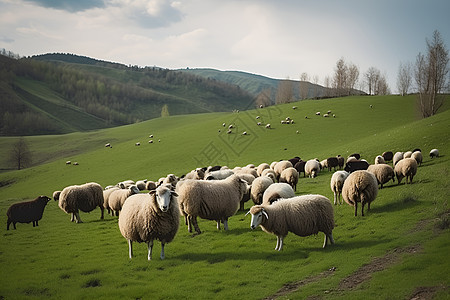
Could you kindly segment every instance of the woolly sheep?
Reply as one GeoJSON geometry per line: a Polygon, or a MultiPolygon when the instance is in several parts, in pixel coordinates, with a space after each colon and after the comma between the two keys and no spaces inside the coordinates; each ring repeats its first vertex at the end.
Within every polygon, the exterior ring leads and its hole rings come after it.
{"type": "Polygon", "coordinates": [[[255,177],[255,178],[258,177],[257,170],[253,168],[247,166],[245,167],[236,169],[235,174],[249,174],[255,177]]]}
{"type": "Polygon", "coordinates": [[[144,180],[140,180],[136,181],[136,184],[135,184],[140,191],[145,190],[146,190],[146,184],[147,180],[146,179],[144,180]]]}
{"type": "Polygon", "coordinates": [[[359,201],[362,205],[361,213],[364,217],[364,206],[367,202],[368,206],[368,210],[370,210],[370,203],[375,200],[378,193],[378,183],[376,177],[371,173],[365,170],[359,170],[350,174],[345,181],[342,191],[342,195],[345,201],[350,205],[355,207],[355,211],[354,215],[357,216],[357,204],[359,201]]]}
{"type": "Polygon", "coordinates": [[[75,185],[69,186],[63,189],[59,197],[59,207],[65,212],[71,214],[71,222],[76,221],[76,223],[82,223],[79,213],[79,209],[84,212],[89,212],[93,210],[98,206],[101,210],[101,219],[105,218],[104,217],[104,210],[103,203],[104,205],[103,191],[102,187],[97,183],[92,182],[81,185],[75,185]]]}
{"type": "MultiPolygon", "coordinates": [[[[240,205],[239,210],[242,211],[244,210],[245,203],[251,199],[251,192],[250,187],[246,193],[245,192],[240,202],[240,205]]],[[[255,178],[253,175],[245,173],[241,173],[243,174],[236,174],[243,180],[251,187],[252,183],[254,182],[255,178]]]]}
{"type": "Polygon", "coordinates": [[[46,196],[40,196],[31,201],[21,202],[12,204],[8,209],[6,213],[7,217],[7,231],[12,222],[14,229],[16,229],[16,223],[28,223],[32,222],[33,227],[38,226],[38,221],[42,219],[44,209],[47,204],[51,199],[46,196]]]}
{"type": "Polygon", "coordinates": [[[402,152],[396,152],[393,157],[393,166],[395,166],[400,160],[404,158],[404,153],[402,152]]]}
{"type": "Polygon", "coordinates": [[[171,184],[174,188],[175,187],[177,182],[178,182],[179,179],[173,174],[168,174],[162,181],[162,183],[158,185],[164,184],[163,185],[167,184],[171,184]]]}
{"type": "Polygon", "coordinates": [[[278,162],[279,161],[274,161],[270,164],[270,167],[273,171],[275,167],[278,162]]]}
{"type": "Polygon", "coordinates": [[[281,172],[280,177],[280,182],[289,184],[293,189],[294,191],[298,190],[296,188],[298,182],[299,176],[299,174],[295,168],[291,167],[289,167],[281,172]]]}
{"type": "Polygon", "coordinates": [[[274,167],[274,171],[276,176],[277,181],[279,181],[280,177],[282,171],[290,167],[294,167],[293,166],[291,162],[286,160],[281,160],[283,161],[279,161],[274,167]]]}
{"type": "Polygon", "coordinates": [[[379,155],[375,157],[374,163],[377,164],[386,164],[386,162],[384,158],[382,157],[384,156],[379,155]]]}
{"type": "Polygon", "coordinates": [[[359,153],[354,153],[348,156],[350,157],[354,157],[358,160],[360,160],[361,157],[359,153]]]}
{"type": "Polygon", "coordinates": [[[120,231],[124,238],[127,239],[129,247],[129,258],[131,259],[133,255],[132,246],[132,242],[146,242],[148,246],[148,260],[151,260],[152,254],[153,242],[155,239],[161,241],[161,251],[160,258],[164,260],[165,256],[164,248],[166,244],[173,240],[179,228],[179,209],[176,197],[178,195],[167,186],[161,186],[147,194],[138,194],[130,196],[123,206],[122,211],[119,217],[118,223],[120,231]]]}
{"type": "Polygon", "coordinates": [[[283,241],[289,231],[299,236],[308,236],[322,231],[325,235],[323,246],[324,249],[329,242],[334,245],[334,240],[332,234],[334,227],[334,211],[329,199],[321,195],[303,195],[279,201],[271,205],[257,205],[252,207],[249,212],[252,216],[251,223],[251,228],[254,229],[259,225],[265,232],[273,234],[277,236],[277,242],[275,250],[281,251],[283,247],[283,241]]]}
{"type": "Polygon", "coordinates": [[[343,200],[341,199],[342,189],[345,181],[349,175],[349,173],[345,171],[336,171],[332,176],[331,178],[330,185],[332,191],[334,195],[334,204],[342,204],[343,200]]]}
{"type": "Polygon", "coordinates": [[[339,162],[337,157],[331,157],[327,158],[327,167],[330,172],[333,167],[334,171],[336,171],[336,167],[340,166],[339,165],[339,162]]]}
{"type": "Polygon", "coordinates": [[[273,183],[264,191],[263,196],[262,204],[266,204],[269,205],[278,200],[282,198],[290,198],[295,197],[295,193],[293,189],[289,184],[285,183],[273,183]]]}
{"type": "Polygon", "coordinates": [[[312,160],[308,160],[305,165],[305,175],[308,175],[308,177],[312,178],[316,177],[320,170],[320,164],[317,160],[313,159],[312,160]]]}
{"type": "Polygon", "coordinates": [[[261,176],[262,172],[266,169],[270,169],[270,165],[266,163],[260,163],[262,164],[258,165],[257,170],[257,175],[260,176],[261,176]]]}
{"type": "Polygon", "coordinates": [[[153,181],[147,181],[146,184],[145,190],[151,191],[152,190],[156,189],[157,187],[155,182],[153,181]]]}
{"type": "Polygon", "coordinates": [[[214,220],[217,222],[217,228],[220,229],[220,222],[224,223],[224,229],[228,231],[228,218],[234,215],[239,208],[239,204],[244,194],[248,191],[249,187],[245,181],[240,179],[238,175],[233,175],[223,180],[212,180],[207,181],[195,180],[185,180],[181,186],[177,186],[178,190],[180,211],[185,217],[185,221],[188,226],[188,231],[192,233],[192,225],[199,235],[201,232],[197,222],[197,216],[203,219],[214,220]]]}
{"type": "Polygon", "coordinates": [[[112,210],[112,214],[116,216],[119,216],[119,212],[122,208],[127,198],[134,194],[138,194],[139,193],[139,189],[134,185],[133,185],[126,189],[119,189],[112,192],[109,197],[109,206],[112,210]]]}
{"type": "Polygon", "coordinates": [[[432,149],[429,154],[430,158],[434,158],[439,157],[439,150],[437,149],[432,149]]]}
{"type": "Polygon", "coordinates": [[[376,178],[379,185],[380,183],[380,189],[382,189],[384,184],[388,182],[392,179],[394,181],[395,181],[395,177],[394,170],[390,165],[384,164],[377,164],[375,165],[370,165],[367,170],[367,171],[372,173],[376,178]]]}
{"type": "Polygon", "coordinates": [[[135,182],[132,180],[127,180],[120,182],[115,185],[122,189],[125,189],[131,186],[131,185],[135,185],[135,182]]]}
{"type": "Polygon", "coordinates": [[[292,166],[296,166],[294,165],[301,160],[301,158],[297,156],[288,160],[289,161],[291,162],[292,166]]]}
{"type": "Polygon", "coordinates": [[[419,166],[420,166],[423,160],[423,157],[421,151],[416,151],[412,153],[411,158],[414,158],[419,166]]]}
{"type": "Polygon", "coordinates": [[[204,178],[205,174],[204,170],[200,168],[196,168],[198,169],[193,170],[187,174],[186,175],[184,178],[187,179],[195,179],[199,180],[204,178]]]}
{"type": "Polygon", "coordinates": [[[413,178],[417,172],[418,165],[415,159],[413,158],[404,158],[397,163],[394,170],[398,181],[398,184],[400,184],[403,178],[406,177],[406,183],[408,183],[408,178],[411,185],[413,178]]]}
{"type": "Polygon", "coordinates": [[[298,161],[294,166],[294,167],[297,171],[300,175],[300,173],[304,173],[304,177],[306,177],[305,168],[305,166],[306,162],[302,160],[298,161]]]}
{"type": "Polygon", "coordinates": [[[370,166],[369,165],[366,161],[362,160],[357,160],[353,161],[347,162],[345,167],[344,170],[350,173],[360,170],[368,170],[366,169],[370,166]]]}
{"type": "Polygon", "coordinates": [[[262,172],[261,177],[262,177],[266,176],[270,178],[275,182],[276,182],[276,177],[275,172],[271,169],[266,169],[262,172]]]}
{"type": "Polygon", "coordinates": [[[403,158],[411,158],[412,152],[413,151],[406,151],[403,156],[403,158]]]}
{"type": "Polygon", "coordinates": [[[338,162],[338,166],[341,170],[342,169],[345,163],[345,158],[340,155],[337,155],[338,162]]]}
{"type": "Polygon", "coordinates": [[[112,193],[116,190],[118,190],[121,188],[117,187],[111,187],[113,188],[105,189],[103,192],[104,201],[103,205],[104,209],[106,209],[109,215],[111,213],[111,209],[109,203],[109,198],[111,194],[112,193]]]}
{"type": "Polygon", "coordinates": [[[327,161],[327,159],[325,159],[319,162],[320,163],[320,167],[321,169],[325,169],[328,168],[327,161]]]}
{"type": "Polygon", "coordinates": [[[262,176],[257,178],[256,178],[253,182],[251,186],[251,198],[255,204],[262,204],[263,195],[265,190],[271,185],[275,182],[274,181],[273,179],[267,176],[262,176]]]}
{"type": "Polygon", "coordinates": [[[217,170],[219,171],[214,171],[209,173],[205,173],[205,179],[208,180],[222,180],[227,178],[233,175],[235,173],[231,170],[217,170]]]}

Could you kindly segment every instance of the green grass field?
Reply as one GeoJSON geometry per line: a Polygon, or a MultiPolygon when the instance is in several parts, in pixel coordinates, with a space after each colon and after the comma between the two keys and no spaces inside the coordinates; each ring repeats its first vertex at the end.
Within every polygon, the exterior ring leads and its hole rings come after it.
{"type": "MultiPolygon", "coordinates": [[[[415,107],[415,97],[384,96],[380,97],[354,97],[300,102],[237,113],[216,113],[167,117],[121,127],[68,135],[27,137],[36,165],[28,169],[0,173],[0,232],[0,298],[9,299],[69,298],[78,299],[181,299],[227,298],[259,299],[269,297],[288,299],[409,299],[417,295],[432,295],[437,299],[448,299],[450,278],[448,271],[450,264],[449,214],[450,104],[448,99],[440,113],[427,119],[419,119],[415,107]],[[17,230],[6,231],[6,209],[14,202],[31,199],[42,194],[48,195],[69,185],[95,181],[104,186],[128,179],[157,179],[170,173],[181,175],[196,167],[219,164],[231,167],[267,162],[299,156],[303,159],[317,158],[322,159],[339,154],[343,156],[358,152],[371,163],[383,151],[405,151],[420,147],[424,154],[424,161],[411,185],[388,183],[379,193],[365,217],[353,217],[353,208],[346,204],[335,207],[335,245],[322,250],[323,234],[304,238],[288,234],[282,253],[275,251],[276,237],[250,228],[250,217],[241,211],[229,219],[229,232],[217,231],[215,222],[199,219],[202,235],[192,236],[182,221],[175,240],[166,246],[166,260],[159,260],[160,244],[155,242],[153,261],[147,262],[146,244],[135,244],[133,261],[128,259],[128,246],[118,229],[116,217],[107,216],[101,221],[99,209],[87,214],[81,212],[82,224],[74,224],[54,201],[48,203],[38,228],[33,228],[31,224],[17,224],[17,230]],[[441,157],[431,160],[427,153],[433,148],[440,149],[441,157]],[[315,117],[316,110],[325,113],[330,109],[336,118],[315,117]],[[222,123],[236,125],[232,134],[226,134],[222,123]],[[279,122],[287,117],[294,119],[295,124],[283,125],[279,122]],[[273,125],[271,130],[255,124],[259,121],[273,125]],[[77,161],[78,166],[64,164],[66,160],[77,161]],[[150,133],[154,135],[154,144],[148,143],[150,133]],[[103,147],[110,141],[112,149],[103,147]]],[[[332,172],[322,171],[316,179],[300,178],[296,194],[318,193],[333,199],[329,184],[332,172]]],[[[0,138],[0,169],[8,168],[7,153],[16,138],[0,138]]],[[[252,203],[247,201],[245,208],[249,209],[252,203]]]]}

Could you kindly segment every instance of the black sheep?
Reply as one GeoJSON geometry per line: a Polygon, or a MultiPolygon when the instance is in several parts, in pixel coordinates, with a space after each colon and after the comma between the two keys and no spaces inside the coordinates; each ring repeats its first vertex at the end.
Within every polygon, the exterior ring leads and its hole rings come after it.
{"type": "Polygon", "coordinates": [[[304,173],[304,177],[306,177],[305,170],[305,166],[306,162],[302,160],[299,160],[294,166],[294,168],[298,171],[299,175],[301,172],[304,173]]]}
{"type": "Polygon", "coordinates": [[[339,164],[338,159],[337,157],[331,157],[327,158],[327,165],[330,172],[333,167],[335,172],[336,171],[336,167],[337,168],[339,164]]]}
{"type": "Polygon", "coordinates": [[[392,161],[394,155],[392,151],[386,151],[385,153],[384,151],[382,155],[386,163],[387,162],[392,161]]]}
{"type": "Polygon", "coordinates": [[[38,226],[38,222],[42,217],[44,209],[47,204],[50,200],[50,198],[46,196],[40,196],[35,199],[31,201],[17,203],[13,204],[8,208],[7,213],[7,231],[12,222],[15,230],[16,228],[16,223],[28,223],[33,222],[33,227],[38,226]]]}
{"type": "Polygon", "coordinates": [[[367,170],[368,166],[369,168],[369,163],[365,161],[361,161],[360,160],[356,161],[353,161],[347,162],[345,167],[344,170],[350,173],[351,173],[358,170],[367,170]]]}

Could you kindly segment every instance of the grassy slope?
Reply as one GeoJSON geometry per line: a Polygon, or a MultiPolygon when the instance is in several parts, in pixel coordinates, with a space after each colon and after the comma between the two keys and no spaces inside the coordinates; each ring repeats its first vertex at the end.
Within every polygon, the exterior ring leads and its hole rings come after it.
{"type": "MultiPolygon", "coordinates": [[[[447,203],[450,193],[448,181],[450,126],[450,109],[434,117],[416,121],[413,96],[405,98],[390,96],[299,102],[295,111],[288,105],[235,114],[222,113],[172,117],[88,133],[27,138],[37,155],[44,156],[65,151],[65,156],[53,162],[29,169],[1,174],[0,181],[16,180],[14,184],[0,188],[0,209],[4,212],[11,203],[51,192],[67,185],[93,181],[106,185],[125,179],[158,178],[169,173],[182,174],[199,165],[224,164],[231,166],[273,161],[298,155],[304,159],[359,152],[370,161],[384,150],[404,151],[418,147],[426,153],[433,147],[439,148],[444,155],[435,161],[426,158],[412,185],[389,185],[381,191],[366,217],[352,217],[353,209],[346,205],[335,208],[336,227],[334,231],[336,246],[321,250],[322,234],[305,238],[288,235],[284,250],[280,253],[274,252],[275,238],[258,230],[249,231],[249,218],[240,213],[230,219],[230,232],[216,231],[214,222],[200,220],[199,224],[204,233],[193,238],[182,224],[175,240],[166,247],[166,261],[158,260],[160,247],[156,243],[153,262],[146,262],[146,245],[135,245],[135,259],[128,261],[126,243],[118,230],[115,218],[107,216],[105,221],[99,221],[99,211],[81,215],[85,223],[76,225],[69,222],[69,216],[62,213],[54,202],[48,205],[38,228],[19,223],[16,232],[3,229],[0,251],[0,295],[6,298],[41,297],[66,298],[137,298],[149,296],[161,298],[231,298],[242,297],[259,299],[273,294],[284,284],[315,276],[332,267],[336,267],[334,274],[307,285],[286,297],[301,298],[317,295],[329,298],[407,298],[419,286],[449,286],[447,271],[448,264],[449,230],[436,230],[434,225],[446,222],[439,214],[448,210],[447,203]],[[373,274],[372,278],[353,290],[339,290],[339,282],[365,264],[396,249],[420,245],[416,254],[400,254],[400,262],[383,271],[373,274]],[[249,136],[223,134],[222,122],[235,123],[238,132],[248,130],[249,136]],[[256,115],[273,126],[272,131],[256,127],[256,115]],[[331,109],[337,118],[315,117],[314,112],[331,109]],[[288,115],[297,122],[293,125],[281,125],[279,121],[288,115]],[[79,161],[80,166],[65,166],[65,160],[79,161]],[[149,133],[162,142],[147,143],[149,133]],[[205,151],[211,155],[219,158],[213,161],[205,156],[205,151]],[[102,147],[105,142],[112,142],[112,149],[102,147]],[[78,147],[90,149],[84,155],[78,147]],[[140,147],[133,146],[136,141],[142,142],[140,147]],[[219,149],[219,153],[206,150],[219,149]]],[[[298,194],[317,193],[333,198],[328,184],[332,173],[323,172],[316,179],[300,178],[298,194]]],[[[0,138],[2,155],[14,139],[0,138]]],[[[0,216],[0,225],[7,222],[3,212],[0,216]]],[[[440,291],[440,298],[445,299],[449,292],[440,291]]]]}

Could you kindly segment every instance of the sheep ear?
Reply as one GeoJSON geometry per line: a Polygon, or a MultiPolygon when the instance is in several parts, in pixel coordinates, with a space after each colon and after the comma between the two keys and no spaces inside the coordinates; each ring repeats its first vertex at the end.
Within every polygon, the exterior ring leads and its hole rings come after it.
{"type": "Polygon", "coordinates": [[[264,209],[262,209],[263,216],[264,214],[268,220],[269,217],[267,213],[266,213],[264,209]]]}
{"type": "Polygon", "coordinates": [[[151,190],[148,194],[152,195],[156,194],[156,190],[151,190]]]}
{"type": "Polygon", "coordinates": [[[172,196],[177,197],[178,197],[178,194],[174,191],[172,191],[171,194],[172,196]]]}

